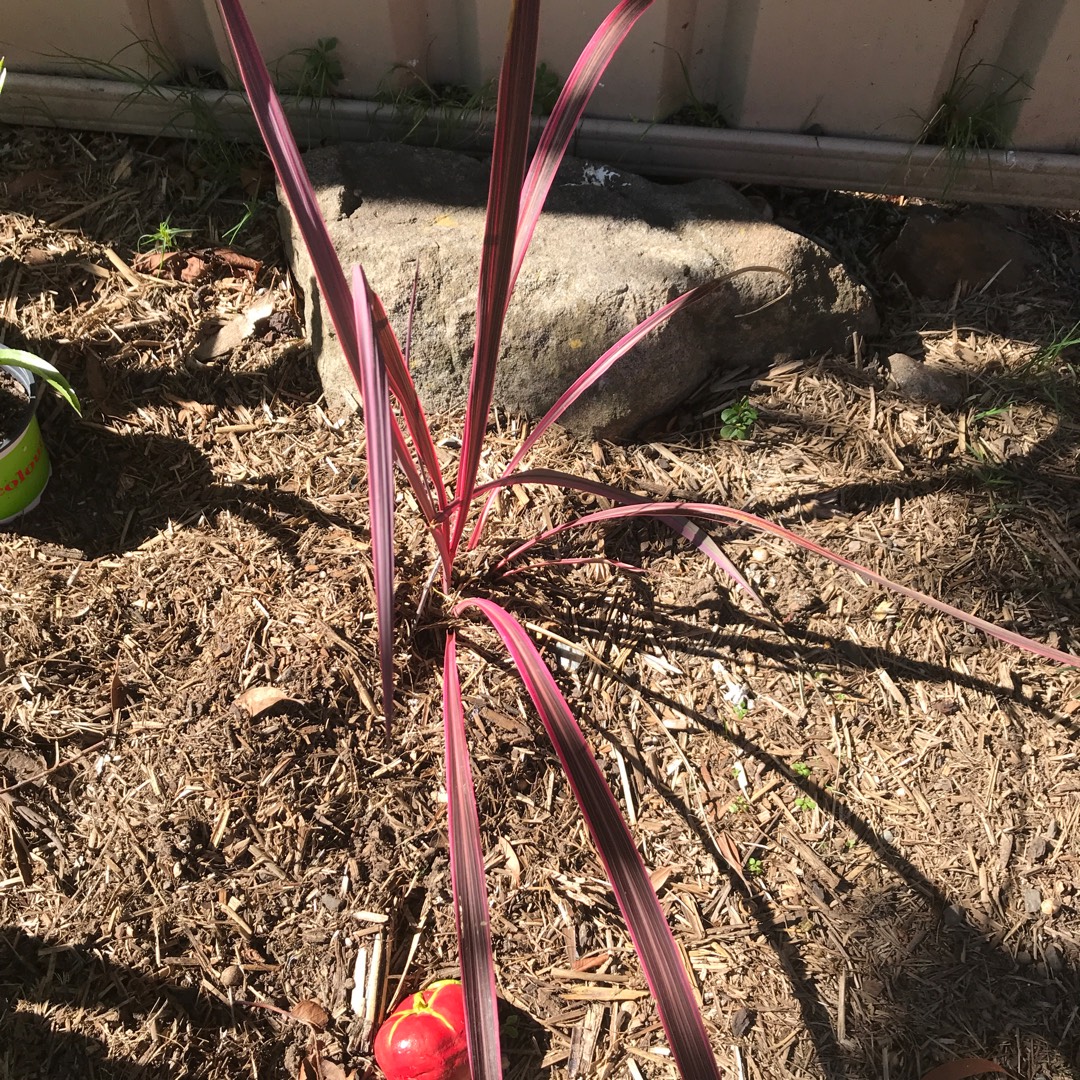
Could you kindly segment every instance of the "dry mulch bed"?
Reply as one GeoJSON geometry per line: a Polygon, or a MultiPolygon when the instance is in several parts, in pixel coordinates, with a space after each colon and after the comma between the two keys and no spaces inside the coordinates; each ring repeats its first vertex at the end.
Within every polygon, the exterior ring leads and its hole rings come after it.
{"type": "MultiPolygon", "coordinates": [[[[42,416],[56,471],[40,509],[0,535],[0,1077],[296,1077],[311,1037],[300,1024],[250,1004],[318,1000],[333,1016],[323,1056],[364,1076],[371,1042],[362,969],[384,972],[387,996],[457,971],[446,852],[438,666],[444,597],[417,606],[433,555],[414,520],[400,516],[399,724],[387,749],[378,713],[361,425],[328,421],[296,322],[294,298],[267,201],[228,245],[247,195],[219,184],[189,147],[107,136],[10,129],[0,134],[7,194],[0,197],[0,338],[56,360],[85,397],[83,421],[52,400],[42,416]],[[135,259],[140,237],[165,220],[193,231],[175,273],[135,259]],[[256,306],[271,314],[219,355],[213,334],[256,306]]],[[[1080,1077],[1079,675],[1010,650],[772,540],[729,529],[722,541],[771,604],[775,619],[755,611],[660,531],[629,525],[545,552],[549,559],[588,553],[598,561],[525,570],[501,582],[480,562],[466,588],[501,590],[548,650],[623,803],[696,982],[717,1053],[731,1077],[917,1077],[940,1060],[981,1053],[1027,1079],[1080,1077]],[[604,559],[640,565],[643,573],[616,573],[604,559]]],[[[1065,648],[1080,649],[1080,409],[1074,355],[1040,352],[1076,320],[1080,216],[1012,211],[1045,260],[1021,294],[922,305],[874,270],[904,211],[894,200],[762,191],[777,215],[835,248],[875,286],[885,327],[863,356],[913,350],[954,365],[969,395],[954,411],[889,395],[868,367],[825,358],[780,365],[749,390],[760,417],[745,443],[719,439],[719,411],[748,386],[745,373],[724,371],[688,412],[634,447],[587,446],[557,435],[537,458],[653,494],[704,497],[759,511],[900,581],[1065,648]]],[[[489,874],[509,1076],[671,1076],[673,1071],[639,969],[562,775],[491,636],[470,625],[463,670],[489,874]]],[[[501,504],[493,550],[568,512],[560,496],[530,491],[501,504]]],[[[500,419],[489,467],[510,455],[519,429],[500,419]]]]}

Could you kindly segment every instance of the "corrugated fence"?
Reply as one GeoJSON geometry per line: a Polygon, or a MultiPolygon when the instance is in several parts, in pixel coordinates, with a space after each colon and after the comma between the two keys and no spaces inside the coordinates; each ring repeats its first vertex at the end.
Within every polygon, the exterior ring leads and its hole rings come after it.
{"type": "MultiPolygon", "coordinates": [[[[950,137],[962,140],[980,125],[995,125],[1013,149],[1076,152],[1080,144],[1080,0],[657,0],[635,29],[594,100],[590,116],[661,121],[691,103],[714,106],[731,127],[746,130],[912,141],[932,119],[943,101],[954,103],[961,126],[950,137]]],[[[286,79],[300,72],[303,54],[322,38],[335,37],[343,75],[337,93],[367,99],[380,87],[400,85],[409,69],[429,82],[480,88],[495,75],[505,32],[507,0],[314,0],[303,5],[283,0],[247,0],[246,8],[266,55],[286,79]]],[[[7,0],[0,28],[0,49],[12,70],[89,75],[93,68],[74,59],[109,61],[153,76],[163,66],[228,71],[227,51],[213,0],[7,0]]],[[[566,74],[584,42],[609,8],[608,0],[546,0],[540,56],[555,74],[566,74]]]]}

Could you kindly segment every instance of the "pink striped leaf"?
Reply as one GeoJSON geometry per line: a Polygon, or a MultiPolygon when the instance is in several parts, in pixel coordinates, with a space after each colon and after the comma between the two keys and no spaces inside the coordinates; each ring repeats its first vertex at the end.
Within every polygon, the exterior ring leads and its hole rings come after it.
{"type": "Polygon", "coordinates": [[[455,493],[461,509],[452,526],[451,553],[457,550],[472,498],[489,415],[504,320],[510,294],[510,280],[519,207],[529,138],[539,22],[539,0],[514,0],[499,81],[495,133],[477,302],[476,338],[471,369],[462,446],[455,493]]]}
{"type": "MultiPolygon", "coordinates": [[[[255,119],[311,261],[330,316],[355,382],[360,385],[359,359],[348,284],[318,207],[316,197],[286,117],[239,0],[218,0],[218,7],[255,119]]],[[[383,349],[383,360],[390,365],[390,385],[403,408],[410,431],[419,446],[421,459],[429,471],[437,459],[432,445],[428,451],[424,438],[425,424],[414,424],[419,404],[403,361],[398,368],[399,350],[383,349]]],[[[401,433],[394,424],[394,441],[399,461],[424,513],[430,518],[436,516],[431,493],[416,470],[401,433]]],[[[386,317],[377,313],[377,324],[386,317]]]]}
{"type": "MultiPolygon", "coordinates": [[[[643,516],[660,517],[674,514],[738,522],[765,533],[779,537],[816,554],[884,588],[963,622],[996,639],[1028,652],[1067,666],[1080,667],[1080,656],[1062,651],[1010,630],[1005,629],[926,594],[899,584],[878,573],[760,516],[725,506],[705,503],[672,501],[641,505],[618,506],[584,515],[571,522],[559,525],[520,545],[504,558],[506,562],[514,560],[537,543],[569,529],[598,523],[643,516]]],[[[521,484],[527,474],[518,474],[513,481],[521,484]]]]}
{"type": "Polygon", "coordinates": [[[455,634],[452,629],[446,636],[443,695],[446,782],[448,799],[448,827],[451,875],[466,1014],[466,1031],[472,1080],[498,1080],[502,1077],[496,987],[482,842],[466,737],[457,664],[455,634]]]}
{"type": "MultiPolygon", "coordinates": [[[[382,355],[390,359],[386,362],[391,390],[399,403],[410,437],[417,451],[425,473],[434,488],[437,508],[446,506],[447,499],[437,453],[428,423],[399,342],[391,326],[384,306],[378,296],[372,292],[372,304],[376,333],[382,355]]],[[[410,307],[410,334],[411,330],[412,311],[410,307]]]]}
{"type": "Polygon", "coordinates": [[[472,608],[481,612],[492,624],[506,646],[556,751],[603,865],[637,951],[678,1068],[684,1078],[719,1080],[720,1075],[685,967],[649,877],[615,799],[589,746],[546,665],[522,626],[504,608],[489,600],[469,597],[454,607],[455,616],[472,608]]]}
{"type": "Polygon", "coordinates": [[[552,183],[586,106],[612,57],[637,20],[651,4],[653,0],[622,0],[601,24],[584,49],[566,81],[546,124],[526,177],[522,194],[510,286],[512,291],[552,183]]]}
{"type": "Polygon", "coordinates": [[[390,403],[385,367],[380,361],[373,327],[370,292],[362,267],[355,265],[352,272],[352,289],[364,410],[373,568],[378,644],[386,735],[389,740],[392,729],[394,676],[393,669],[394,584],[394,516],[393,441],[391,432],[395,425],[390,403]]]}
{"type": "MultiPolygon", "coordinates": [[[[510,485],[534,483],[583,491],[609,499],[620,504],[652,504],[653,500],[594,480],[555,470],[536,469],[527,470],[480,485],[476,490],[476,495],[488,494],[510,485]]],[[[766,606],[754,588],[723,551],[715,540],[699,526],[682,516],[657,514],[657,519],[692,544],[764,610],[766,606]]],[[[498,566],[503,567],[515,556],[540,540],[535,538],[499,561],[498,566]]]]}
{"type": "MultiPolygon", "coordinates": [[[[659,309],[626,334],[591,365],[561,396],[536,425],[505,469],[502,475],[507,476],[514,471],[536,443],[572,404],[649,333],[663,324],[679,311],[716,291],[721,285],[742,274],[754,272],[772,273],[788,277],[784,272],[775,268],[762,266],[750,266],[738,269],[694,288],[659,309]]],[[[481,512],[480,517],[471,537],[469,547],[474,548],[478,542],[488,514],[493,496],[489,496],[481,512]]]]}

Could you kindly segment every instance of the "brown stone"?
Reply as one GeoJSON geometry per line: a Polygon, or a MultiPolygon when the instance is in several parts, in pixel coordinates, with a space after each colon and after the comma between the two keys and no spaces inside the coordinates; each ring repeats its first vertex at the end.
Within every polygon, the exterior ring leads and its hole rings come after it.
{"type": "Polygon", "coordinates": [[[1019,288],[1031,274],[1037,255],[1030,243],[1016,233],[980,215],[973,214],[953,219],[936,219],[926,215],[911,216],[897,239],[881,256],[881,269],[887,274],[896,273],[914,295],[941,300],[950,299],[960,281],[973,290],[988,285],[992,292],[1011,292],[1019,288]]]}

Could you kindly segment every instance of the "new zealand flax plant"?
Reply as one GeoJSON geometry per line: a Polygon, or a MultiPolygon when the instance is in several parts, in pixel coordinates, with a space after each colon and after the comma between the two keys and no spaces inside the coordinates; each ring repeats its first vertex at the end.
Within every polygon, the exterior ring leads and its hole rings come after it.
{"type": "MultiPolygon", "coordinates": [[[[519,470],[523,458],[552,423],[650,330],[718,288],[720,281],[710,281],[673,300],[612,346],[569,389],[535,427],[501,477],[481,484],[479,474],[505,313],[547,193],[584,108],[611,57],[652,0],[621,0],[595,32],[566,82],[530,162],[528,152],[540,0],[514,0],[499,82],[486,225],[480,264],[474,350],[458,468],[451,482],[442,475],[431,431],[385,309],[358,266],[351,269],[351,289],[320,216],[309,178],[238,0],[217,0],[252,108],[314,266],[323,296],[361,395],[364,414],[382,704],[388,738],[392,730],[394,702],[394,466],[400,467],[432,537],[444,592],[459,598],[451,610],[456,621],[482,615],[497,631],[556,751],[606,872],[639,956],[675,1061],[684,1078],[719,1078],[719,1071],[686,970],[628,827],[589,746],[546,664],[521,623],[497,599],[465,593],[472,583],[454,575],[466,530],[470,549],[482,544],[491,497],[504,485],[552,485],[609,499],[615,505],[555,526],[552,532],[640,516],[658,519],[684,537],[760,604],[751,586],[695,519],[732,521],[770,533],[854,571],[863,578],[961,620],[1001,640],[1064,664],[1080,666],[1080,658],[1003,629],[891,581],[774,523],[737,509],[705,503],[659,502],[616,488],[553,470],[519,470]]],[[[479,1080],[501,1077],[496,991],[481,836],[472,781],[457,661],[457,632],[453,626],[446,632],[443,696],[450,860],[472,1075],[479,1080]]],[[[502,567],[525,553],[534,540],[503,556],[502,567]]]]}

